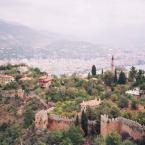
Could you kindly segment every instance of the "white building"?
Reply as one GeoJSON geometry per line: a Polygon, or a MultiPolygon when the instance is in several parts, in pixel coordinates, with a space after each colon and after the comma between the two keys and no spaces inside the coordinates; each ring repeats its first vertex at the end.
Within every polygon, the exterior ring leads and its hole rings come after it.
{"type": "Polygon", "coordinates": [[[138,88],[134,88],[133,90],[129,90],[125,92],[127,95],[130,95],[138,97],[140,96],[140,89],[138,88]]]}

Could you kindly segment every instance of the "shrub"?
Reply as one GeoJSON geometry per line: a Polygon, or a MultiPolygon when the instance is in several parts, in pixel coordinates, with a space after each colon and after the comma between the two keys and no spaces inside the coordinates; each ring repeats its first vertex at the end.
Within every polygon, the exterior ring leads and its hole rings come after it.
{"type": "Polygon", "coordinates": [[[121,97],[119,100],[118,104],[120,108],[127,108],[128,106],[128,99],[124,97],[121,97]]]}
{"type": "Polygon", "coordinates": [[[131,107],[134,111],[135,110],[138,108],[138,102],[136,100],[132,100],[131,107]]]}
{"type": "Polygon", "coordinates": [[[106,145],[121,145],[121,137],[118,133],[114,132],[113,132],[107,136],[106,139],[106,145]]]}

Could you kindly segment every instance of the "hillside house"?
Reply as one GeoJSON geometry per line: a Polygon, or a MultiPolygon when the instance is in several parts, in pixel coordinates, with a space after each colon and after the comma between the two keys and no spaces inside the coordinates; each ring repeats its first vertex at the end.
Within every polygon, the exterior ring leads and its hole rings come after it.
{"type": "Polygon", "coordinates": [[[0,75],[0,85],[2,86],[7,84],[15,80],[13,76],[5,75],[0,75]]]}
{"type": "Polygon", "coordinates": [[[139,98],[141,94],[140,91],[140,89],[138,88],[134,88],[134,89],[126,91],[125,93],[128,95],[131,95],[135,97],[135,98],[139,98]]]}
{"type": "Polygon", "coordinates": [[[102,102],[100,98],[98,99],[91,100],[87,101],[82,101],[84,102],[80,103],[81,109],[82,112],[84,110],[85,112],[88,107],[93,108],[94,108],[101,104],[101,102],[102,102]]]}
{"type": "Polygon", "coordinates": [[[43,88],[49,88],[51,85],[53,80],[52,76],[51,76],[45,75],[47,76],[43,76],[39,78],[39,85],[43,88]]]}

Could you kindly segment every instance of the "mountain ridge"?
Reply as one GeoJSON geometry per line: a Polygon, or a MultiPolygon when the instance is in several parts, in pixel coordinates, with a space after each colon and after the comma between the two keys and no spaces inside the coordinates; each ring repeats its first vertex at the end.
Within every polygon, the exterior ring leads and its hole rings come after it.
{"type": "Polygon", "coordinates": [[[15,58],[17,57],[22,58],[32,58],[36,57],[45,58],[49,57],[58,58],[85,58],[96,57],[104,54],[101,52],[104,52],[102,46],[96,45],[86,41],[77,40],[73,38],[66,37],[60,34],[55,33],[51,32],[41,32],[32,28],[19,24],[18,24],[7,22],[0,20],[0,55],[1,53],[0,59],[15,58]],[[89,54],[88,52],[89,49],[89,54]]]}

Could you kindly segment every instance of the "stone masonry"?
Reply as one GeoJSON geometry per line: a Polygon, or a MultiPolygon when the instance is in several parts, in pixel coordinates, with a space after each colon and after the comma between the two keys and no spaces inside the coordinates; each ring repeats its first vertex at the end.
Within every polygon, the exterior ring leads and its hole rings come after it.
{"type": "Polygon", "coordinates": [[[107,115],[101,115],[101,134],[104,138],[105,137],[110,133],[114,131],[115,131],[122,135],[123,134],[128,134],[131,138],[135,140],[139,140],[143,138],[145,135],[145,126],[143,126],[140,124],[136,122],[122,117],[115,118],[109,119],[107,115]]]}

